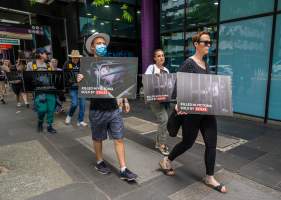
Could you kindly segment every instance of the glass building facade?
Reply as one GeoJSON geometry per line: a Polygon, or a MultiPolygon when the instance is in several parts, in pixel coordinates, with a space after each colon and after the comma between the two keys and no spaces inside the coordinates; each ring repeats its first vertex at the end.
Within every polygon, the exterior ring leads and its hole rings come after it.
{"type": "Polygon", "coordinates": [[[194,53],[191,37],[194,33],[204,30],[210,32],[213,45],[206,60],[214,73],[225,75],[229,75],[232,77],[233,97],[233,104],[234,112],[261,118],[281,121],[281,36],[281,0],[238,0],[234,1],[230,0],[161,0],[161,19],[160,23],[161,29],[161,42],[167,58],[167,66],[172,72],[176,72],[185,59],[194,53]]]}
{"type": "Polygon", "coordinates": [[[94,5],[92,0],[88,0],[84,2],[86,3],[81,3],[79,9],[79,28],[81,40],[83,45],[85,39],[89,36],[96,32],[105,32],[111,36],[111,43],[110,43],[108,56],[120,57],[133,56],[137,56],[139,52],[140,28],[140,1],[136,0],[116,0],[107,5],[102,6],[98,6],[94,5]],[[129,21],[124,18],[124,10],[130,14],[131,18],[129,21]]]}

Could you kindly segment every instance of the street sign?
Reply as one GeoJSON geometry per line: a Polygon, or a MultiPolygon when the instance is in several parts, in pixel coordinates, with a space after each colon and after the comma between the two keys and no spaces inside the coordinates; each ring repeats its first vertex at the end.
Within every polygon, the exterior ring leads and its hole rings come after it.
{"type": "Polygon", "coordinates": [[[5,44],[16,45],[20,45],[20,40],[18,39],[2,38],[0,38],[0,44],[5,44]]]}

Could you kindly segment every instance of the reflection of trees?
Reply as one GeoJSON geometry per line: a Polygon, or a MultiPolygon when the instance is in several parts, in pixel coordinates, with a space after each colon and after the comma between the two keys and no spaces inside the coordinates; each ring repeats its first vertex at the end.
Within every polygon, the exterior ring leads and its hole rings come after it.
{"type": "Polygon", "coordinates": [[[202,23],[206,24],[208,23],[212,23],[216,22],[217,18],[217,7],[218,6],[214,5],[215,0],[208,1],[204,0],[189,0],[188,5],[188,16],[187,23],[190,24],[195,24],[202,23]]]}

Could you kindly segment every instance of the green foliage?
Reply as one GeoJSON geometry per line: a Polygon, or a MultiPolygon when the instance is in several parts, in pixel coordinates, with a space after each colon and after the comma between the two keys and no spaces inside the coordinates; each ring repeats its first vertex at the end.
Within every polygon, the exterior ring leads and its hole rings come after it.
{"type": "Polygon", "coordinates": [[[132,16],[127,10],[123,10],[123,13],[122,18],[128,22],[131,23],[133,21],[133,17],[132,16]]]}
{"type": "Polygon", "coordinates": [[[97,16],[93,16],[92,19],[94,25],[95,25],[97,18],[97,16]]]}
{"type": "Polygon", "coordinates": [[[129,13],[127,4],[123,4],[121,8],[123,10],[122,19],[123,19],[128,22],[131,23],[133,20],[133,18],[131,14],[129,13]]]}
{"type": "MultiPolygon", "coordinates": [[[[129,23],[131,23],[133,21],[133,17],[131,13],[129,11],[128,6],[127,4],[123,4],[120,8],[122,11],[123,9],[122,18],[123,20],[129,23]]],[[[113,2],[111,1],[113,0],[93,0],[92,5],[96,6],[97,7],[108,5],[113,2]]],[[[95,15],[92,19],[95,24],[95,22],[97,17],[95,15]]]]}
{"type": "Polygon", "coordinates": [[[97,7],[107,5],[111,3],[113,1],[111,0],[95,0],[91,3],[97,7]]]}
{"type": "Polygon", "coordinates": [[[36,0],[29,0],[30,2],[31,7],[32,6],[38,3],[37,2],[36,0]]]}

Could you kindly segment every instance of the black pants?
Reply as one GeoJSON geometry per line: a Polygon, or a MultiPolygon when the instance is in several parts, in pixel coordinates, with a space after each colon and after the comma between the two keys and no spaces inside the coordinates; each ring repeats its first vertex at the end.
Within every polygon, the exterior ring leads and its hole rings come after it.
{"type": "Polygon", "coordinates": [[[175,146],[169,156],[169,160],[173,161],[177,157],[182,154],[190,148],[191,148],[195,141],[198,135],[199,129],[201,132],[204,140],[205,146],[205,156],[206,174],[212,176],[210,175],[214,175],[214,169],[216,156],[217,134],[217,127],[216,120],[215,116],[201,115],[195,115],[191,114],[189,115],[183,116],[182,129],[182,141],[175,146]]]}

